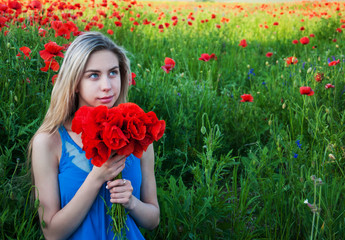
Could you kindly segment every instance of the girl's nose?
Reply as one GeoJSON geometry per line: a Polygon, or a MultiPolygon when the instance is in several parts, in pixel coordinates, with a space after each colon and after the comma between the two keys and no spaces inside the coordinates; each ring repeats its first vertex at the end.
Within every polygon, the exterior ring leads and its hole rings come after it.
{"type": "Polygon", "coordinates": [[[109,91],[111,88],[111,84],[110,80],[111,81],[109,77],[108,76],[104,76],[101,81],[101,89],[104,91],[109,91]]]}

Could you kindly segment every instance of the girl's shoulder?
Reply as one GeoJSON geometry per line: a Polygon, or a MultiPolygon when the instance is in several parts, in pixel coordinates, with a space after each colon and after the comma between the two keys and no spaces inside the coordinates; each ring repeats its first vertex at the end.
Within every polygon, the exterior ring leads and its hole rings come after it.
{"type": "Polygon", "coordinates": [[[52,156],[52,157],[56,157],[58,160],[61,154],[61,139],[60,135],[58,131],[54,131],[53,133],[43,132],[38,133],[33,137],[32,148],[33,152],[40,153],[44,154],[49,152],[52,156]]]}

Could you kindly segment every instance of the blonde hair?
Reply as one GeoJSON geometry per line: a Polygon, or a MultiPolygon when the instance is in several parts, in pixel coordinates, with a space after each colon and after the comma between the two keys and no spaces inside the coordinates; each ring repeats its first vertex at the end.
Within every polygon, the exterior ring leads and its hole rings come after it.
{"type": "Polygon", "coordinates": [[[128,85],[131,77],[130,62],[126,55],[126,51],[121,47],[117,45],[109,38],[98,32],[87,32],[77,37],[68,48],[56,80],[52,91],[50,104],[42,124],[37,131],[29,143],[28,152],[28,159],[31,159],[32,145],[34,137],[39,133],[45,132],[52,134],[58,130],[59,126],[72,119],[78,107],[78,98],[76,92],[77,87],[84,73],[87,61],[92,53],[102,50],[108,50],[113,52],[118,57],[121,80],[121,89],[120,94],[114,106],[127,101],[128,85]]]}

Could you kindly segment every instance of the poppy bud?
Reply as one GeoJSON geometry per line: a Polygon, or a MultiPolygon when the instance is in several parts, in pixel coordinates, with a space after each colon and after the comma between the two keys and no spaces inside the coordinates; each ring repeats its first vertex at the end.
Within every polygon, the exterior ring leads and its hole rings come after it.
{"type": "Polygon", "coordinates": [[[282,105],[282,109],[285,109],[286,107],[286,103],[285,103],[282,105]]]}
{"type": "Polygon", "coordinates": [[[38,208],[40,203],[39,199],[36,199],[34,203],[34,207],[37,208],[38,208]]]}
{"type": "Polygon", "coordinates": [[[143,67],[139,64],[136,65],[140,68],[141,68],[143,67]]]}
{"type": "Polygon", "coordinates": [[[204,135],[206,133],[206,129],[203,125],[201,128],[201,133],[204,135]]]}
{"type": "Polygon", "coordinates": [[[11,46],[9,42],[7,44],[7,48],[10,48],[11,46]]]}
{"type": "Polygon", "coordinates": [[[333,160],[335,160],[336,159],[334,155],[333,154],[329,154],[329,158],[333,160]]]}

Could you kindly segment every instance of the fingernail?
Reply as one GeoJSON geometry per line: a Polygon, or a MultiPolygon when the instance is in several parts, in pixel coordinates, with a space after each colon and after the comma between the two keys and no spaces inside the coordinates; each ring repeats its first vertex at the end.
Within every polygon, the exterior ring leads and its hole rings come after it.
{"type": "Polygon", "coordinates": [[[106,189],[109,189],[108,186],[109,185],[106,185],[106,189]]]}

